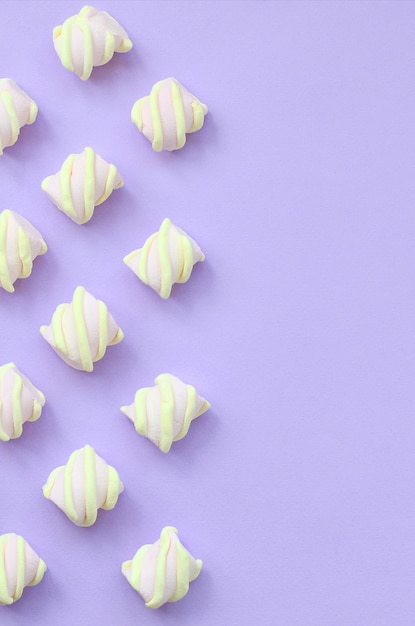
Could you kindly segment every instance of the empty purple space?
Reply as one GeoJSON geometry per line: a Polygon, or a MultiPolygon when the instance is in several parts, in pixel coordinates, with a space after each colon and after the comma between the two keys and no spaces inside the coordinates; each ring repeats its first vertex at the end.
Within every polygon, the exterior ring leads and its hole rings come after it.
{"type": "Polygon", "coordinates": [[[15,294],[0,292],[0,364],[13,361],[47,397],[41,419],[25,426],[22,438],[0,445],[0,531],[22,534],[49,566],[43,581],[10,607],[0,607],[0,624],[7,626],[161,626],[412,626],[415,622],[415,426],[415,245],[415,147],[414,2],[215,2],[101,1],[94,6],[110,12],[126,29],[135,47],[94,71],[86,83],[63,68],[52,46],[52,28],[80,10],[82,2],[0,1],[0,76],[13,78],[40,106],[37,122],[22,129],[18,142],[0,157],[0,208],[18,211],[40,230],[50,249],[35,261],[32,276],[17,282],[15,294]],[[38,333],[60,302],[69,302],[77,284],[104,301],[126,335],[89,374],[68,368],[38,333]],[[77,528],[41,492],[49,472],[87,443],[118,471],[125,487],[114,510],[101,512],[92,528],[77,528]],[[120,567],[142,544],[154,542],[165,525],[177,526],[182,543],[205,565],[184,599],[152,612],[122,576],[120,567]],[[166,456],[139,434],[119,409],[166,371],[193,385],[212,404],[166,456]],[[131,106],[157,81],[172,75],[210,107],[204,125],[179,152],[157,154],[130,121],[131,106]],[[56,209],[39,187],[43,178],[56,172],[67,155],[89,146],[117,167],[125,181],[82,227],[56,209]],[[158,229],[165,216],[196,240],[206,255],[186,284],[176,285],[167,301],[142,284],[124,264],[122,258],[158,229]]]}

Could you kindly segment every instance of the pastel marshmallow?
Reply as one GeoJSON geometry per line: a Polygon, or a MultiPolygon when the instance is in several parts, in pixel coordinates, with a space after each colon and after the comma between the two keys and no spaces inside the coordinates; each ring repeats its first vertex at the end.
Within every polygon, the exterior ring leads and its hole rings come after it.
{"type": "Polygon", "coordinates": [[[45,402],[45,397],[43,393],[33,385],[29,379],[21,373],[14,363],[9,363],[0,367],[0,440],[5,441],[18,438],[22,435],[24,422],[33,422],[39,419],[45,402]]]}
{"type": "Polygon", "coordinates": [[[15,291],[14,284],[18,278],[26,278],[32,274],[33,262],[37,256],[45,254],[47,250],[47,246],[40,232],[26,219],[17,213],[7,209],[0,213],[0,287],[6,291],[11,293],[15,291]]]}
{"type": "Polygon", "coordinates": [[[159,230],[148,238],[142,248],[133,251],[123,258],[125,263],[143,283],[154,289],[163,299],[167,299],[171,294],[172,286],[176,283],[184,283],[188,281],[191,275],[193,267],[196,263],[205,259],[205,255],[195,241],[179,228],[173,225],[169,218],[163,220],[159,230]]]}
{"type": "Polygon", "coordinates": [[[123,27],[107,12],[98,10],[91,6],[84,6],[78,14],[70,17],[62,24],[53,29],[53,44],[63,66],[70,71],[76,74],[84,81],[90,77],[93,67],[104,65],[111,60],[115,52],[121,53],[128,52],[134,46],[123,27]]]}
{"type": "Polygon", "coordinates": [[[17,85],[15,81],[9,78],[0,79],[0,156],[5,148],[14,145],[19,138],[20,130],[23,126],[33,123],[36,119],[38,111],[38,107],[36,103],[17,85]]]}
{"type": "Polygon", "coordinates": [[[109,312],[105,303],[88,293],[84,287],[78,286],[75,290],[71,303],[64,303],[59,305],[53,314],[51,324],[40,328],[40,332],[44,338],[55,351],[67,364],[75,369],[92,372],[94,363],[103,358],[108,346],[116,345],[123,339],[124,334],[109,312]]]}
{"type": "Polygon", "coordinates": [[[110,510],[114,508],[118,500],[118,496],[123,492],[124,488],[117,471],[95,452],[91,446],[87,445],[82,448],[73,452],[64,466],[58,467],[51,472],[43,489],[44,496],[58,506],[75,525],[83,527],[89,527],[95,523],[99,509],[110,510]]]}
{"type": "Polygon", "coordinates": [[[156,83],[152,88],[150,94],[137,100],[132,108],[131,119],[141,133],[151,142],[153,148],[157,153],[164,150],[171,151],[180,149],[186,144],[186,134],[195,132],[201,129],[204,123],[204,118],[208,111],[208,107],[192,94],[178,81],[174,78],[170,77],[156,83]]]}
{"type": "Polygon", "coordinates": [[[160,537],[155,543],[142,546],[131,560],[122,563],[122,572],[130,584],[143,598],[148,608],[156,609],[168,602],[175,602],[183,598],[189,592],[189,583],[193,581],[199,576],[202,566],[202,560],[194,558],[182,544],[178,537],[178,532],[176,528],[168,526],[161,531],[160,537]]]}
{"type": "Polygon", "coordinates": [[[199,395],[193,386],[184,383],[178,378],[170,374],[161,374],[155,380],[155,386],[142,388],[135,393],[134,401],[131,405],[121,407],[121,411],[133,422],[137,432],[152,441],[161,451],[166,453],[170,450],[172,443],[185,437],[188,432],[191,422],[210,408],[209,402],[199,395]]]}
{"type": "Polygon", "coordinates": [[[68,155],[58,172],[45,178],[42,182],[41,187],[56,207],[78,224],[83,224],[89,221],[93,216],[95,207],[101,204],[111,195],[114,190],[123,186],[123,181],[116,166],[107,162],[91,148],[87,146],[82,153],[68,155]]]}
{"type": "Polygon", "coordinates": [[[26,586],[36,586],[42,579],[47,568],[46,564],[36,553],[27,541],[21,536],[14,533],[8,533],[0,536],[0,605],[10,605],[20,599],[26,586]]]}

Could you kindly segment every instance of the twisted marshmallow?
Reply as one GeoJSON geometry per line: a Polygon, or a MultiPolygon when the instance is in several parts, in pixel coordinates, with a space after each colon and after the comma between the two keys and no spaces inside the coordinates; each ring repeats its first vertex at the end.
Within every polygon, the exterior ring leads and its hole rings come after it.
{"type": "Polygon", "coordinates": [[[91,446],[87,445],[83,448],[75,451],[70,455],[67,464],[59,467],[52,471],[43,489],[44,496],[58,506],[75,525],[86,527],[93,525],[97,518],[98,509],[110,510],[114,508],[117,502],[119,494],[124,490],[123,485],[116,470],[97,454],[91,446]]]}
{"type": "Polygon", "coordinates": [[[40,233],[34,228],[30,222],[15,212],[10,210],[5,210],[0,213],[0,287],[9,292],[14,292],[14,282],[19,278],[25,278],[31,275],[33,264],[33,260],[39,255],[44,254],[47,250],[47,246],[40,233]]]}
{"type": "Polygon", "coordinates": [[[126,32],[117,21],[105,11],[100,11],[90,6],[84,6],[78,14],[67,19],[64,24],[53,28],[53,40],[54,46],[63,66],[70,71],[78,75],[82,80],[86,80],[90,77],[93,67],[103,65],[111,60],[115,52],[128,52],[133,46],[126,32]]]}
{"type": "Polygon", "coordinates": [[[0,604],[5,605],[10,605],[21,598],[23,592],[25,587],[37,585],[42,579],[47,568],[45,563],[34,551],[29,544],[23,537],[13,533],[0,535],[0,604]]]}
{"type": "Polygon", "coordinates": [[[205,256],[196,242],[192,239],[182,230],[172,224],[170,220],[166,218],[162,223],[159,231],[150,236],[146,241],[143,248],[133,251],[124,258],[124,262],[137,276],[140,280],[154,289],[164,300],[170,296],[173,284],[187,282],[191,275],[194,263],[205,260],[205,256]]]}
{"type": "Polygon", "coordinates": [[[60,304],[55,311],[50,326],[41,326],[40,331],[42,335],[55,351],[67,364],[76,369],[90,372],[93,371],[93,364],[104,356],[107,346],[118,344],[125,335],[116,323],[104,302],[95,298],[79,285],[75,290],[71,303],[60,304]]]}
{"type": "Polygon", "coordinates": [[[56,206],[74,221],[79,224],[84,224],[92,218],[95,206],[100,205],[110,196],[113,190],[123,186],[123,181],[115,165],[108,163],[91,148],[87,147],[82,153],[68,155],[61,168],[56,174],[46,177],[41,184],[42,189],[56,206]]]}
{"type": "Polygon", "coordinates": [[[149,439],[165,453],[169,451],[173,442],[181,439],[186,436],[192,421],[208,410],[210,406],[209,402],[200,396],[194,387],[184,383],[178,378],[169,374],[161,374],[155,380],[156,386],[139,389],[136,393],[133,404],[121,407],[121,411],[133,422],[137,432],[149,439]]]}
{"type": "Polygon", "coordinates": [[[131,119],[138,129],[152,144],[153,149],[158,152],[165,150],[170,151],[182,148],[186,142],[186,133],[192,133],[203,127],[204,117],[208,111],[207,106],[200,101],[186,89],[174,78],[167,78],[156,83],[152,88],[150,94],[136,101],[131,112],[131,119]]]}
{"type": "Polygon", "coordinates": [[[127,561],[122,564],[122,572],[130,584],[143,598],[147,607],[155,609],[160,607],[167,602],[174,602],[184,597],[189,589],[189,583],[197,578],[202,568],[202,560],[194,559],[181,543],[177,535],[177,529],[173,527],[165,527],[161,532],[160,539],[153,544],[144,545],[137,552],[132,560],[127,561]]]}
{"type": "Polygon", "coordinates": [[[38,108],[35,102],[10,78],[0,79],[0,155],[3,154],[3,149],[10,146],[14,145],[18,138],[21,128],[27,124],[31,124],[36,120],[38,108]]]}
{"type": "Polygon", "coordinates": [[[45,401],[45,397],[42,392],[35,387],[26,376],[23,375],[13,363],[9,363],[0,367],[0,440],[7,441],[20,437],[23,430],[23,424],[27,421],[34,422],[40,417],[45,401]]]}

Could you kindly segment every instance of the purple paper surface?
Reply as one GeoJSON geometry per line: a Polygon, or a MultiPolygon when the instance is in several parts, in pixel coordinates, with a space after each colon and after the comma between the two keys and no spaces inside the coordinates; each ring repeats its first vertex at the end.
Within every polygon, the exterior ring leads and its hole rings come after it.
{"type": "Polygon", "coordinates": [[[0,209],[11,208],[26,217],[42,232],[50,251],[35,260],[31,278],[17,281],[15,294],[0,292],[0,364],[12,361],[44,392],[47,402],[39,421],[25,426],[22,438],[0,445],[0,533],[21,533],[49,566],[43,581],[10,607],[0,607],[0,625],[87,626],[181,625],[190,626],[412,626],[415,622],[415,436],[414,231],[415,97],[414,2],[179,2],[101,1],[95,7],[109,11],[127,30],[135,48],[94,71],[86,83],[63,68],[52,46],[52,29],[83,6],[77,2],[4,1],[0,2],[0,75],[14,79],[39,105],[38,118],[0,158],[0,209]],[[68,302],[79,283],[105,302],[126,335],[89,374],[73,370],[57,357],[38,332],[60,302],[68,302]],[[126,488],[113,511],[101,511],[94,527],[77,529],[41,492],[50,471],[87,443],[117,469],[126,488]],[[132,402],[135,391],[165,371],[177,375],[210,401],[211,409],[192,424],[188,435],[166,455],[137,433],[118,407],[132,402]],[[120,567],[142,544],[155,542],[163,525],[177,526],[182,543],[205,565],[184,599],[152,612],[121,574],[120,567]],[[156,80],[175,77],[210,108],[203,129],[191,136],[182,151],[157,154],[129,120],[134,100],[148,94],[156,80]],[[118,167],[125,184],[81,227],[55,208],[39,187],[44,177],[57,171],[68,154],[81,151],[87,145],[118,167]],[[175,286],[167,302],[141,283],[121,259],[157,230],[166,216],[194,238],[206,254],[187,284],[175,286]]]}

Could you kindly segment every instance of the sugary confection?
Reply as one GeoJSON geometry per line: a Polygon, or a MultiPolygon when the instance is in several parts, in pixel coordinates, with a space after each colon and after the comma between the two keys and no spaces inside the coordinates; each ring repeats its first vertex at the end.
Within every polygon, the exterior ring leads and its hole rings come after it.
{"type": "Polygon", "coordinates": [[[174,602],[183,598],[188,592],[190,583],[198,577],[202,567],[202,561],[194,558],[183,546],[178,537],[176,528],[168,526],[162,529],[159,539],[153,544],[143,545],[137,552],[132,560],[127,561],[122,564],[122,572],[130,584],[143,598],[147,607],[156,609],[168,602],[174,602]]]}
{"type": "Polygon", "coordinates": [[[33,385],[30,380],[19,371],[15,364],[8,363],[0,367],[0,440],[7,441],[20,437],[23,431],[23,424],[27,421],[34,422],[40,417],[45,401],[45,395],[33,385]]]}
{"type": "Polygon", "coordinates": [[[204,123],[204,118],[208,111],[207,107],[174,78],[167,78],[156,83],[152,88],[149,96],[143,97],[136,101],[131,112],[132,121],[137,127],[152,144],[153,149],[157,152],[165,150],[169,151],[178,150],[186,144],[186,133],[192,133],[201,129],[204,123]]]}
{"type": "Polygon", "coordinates": [[[63,66],[70,71],[78,75],[82,80],[86,80],[90,77],[93,67],[104,65],[111,60],[115,52],[127,52],[134,46],[126,32],[118,22],[105,11],[100,11],[90,6],[84,6],[78,14],[67,19],[64,24],[53,28],[53,40],[54,46],[63,66]]]}
{"type": "Polygon", "coordinates": [[[20,599],[26,586],[36,586],[42,579],[47,568],[46,564],[35,552],[29,544],[22,536],[12,533],[8,533],[0,536],[0,605],[10,605],[20,599]]]}
{"type": "Polygon", "coordinates": [[[5,148],[14,145],[18,138],[22,127],[28,124],[32,124],[36,119],[38,111],[37,104],[17,85],[15,81],[9,78],[0,79],[0,156],[5,148]]]}
{"type": "Polygon", "coordinates": [[[111,194],[114,190],[123,186],[123,181],[116,166],[107,162],[91,148],[87,146],[82,153],[68,155],[61,168],[56,174],[46,177],[42,182],[41,187],[55,205],[69,217],[78,224],[84,224],[92,218],[95,206],[102,204],[111,194]]]}
{"type": "Polygon", "coordinates": [[[117,502],[119,494],[123,492],[124,488],[117,471],[95,452],[91,446],[87,445],[82,448],[73,452],[70,456],[66,465],[58,467],[52,471],[43,489],[44,496],[56,504],[76,526],[89,527],[95,523],[99,509],[110,510],[114,508],[117,502]]]}
{"type": "Polygon", "coordinates": [[[162,451],[166,453],[170,450],[172,443],[185,437],[192,421],[208,410],[210,406],[209,402],[200,396],[192,385],[185,384],[178,378],[170,374],[161,374],[155,380],[155,386],[139,389],[135,394],[134,402],[130,405],[121,407],[121,411],[133,422],[137,432],[151,440],[162,451]]]}
{"type": "Polygon", "coordinates": [[[205,256],[196,242],[192,239],[181,229],[173,225],[167,217],[162,223],[159,231],[153,234],[147,239],[142,248],[133,251],[123,259],[126,264],[142,282],[151,287],[165,300],[170,296],[173,284],[186,282],[190,278],[194,264],[205,259],[205,256]]]}
{"type": "Polygon", "coordinates": [[[47,246],[38,230],[27,220],[16,212],[6,209],[0,213],[0,287],[11,293],[15,291],[14,284],[18,278],[27,278],[32,273],[33,260],[38,256],[44,254],[47,250],[47,246]]]}
{"type": "Polygon", "coordinates": [[[72,302],[60,304],[53,314],[51,324],[40,328],[40,332],[44,338],[64,361],[73,368],[89,372],[93,372],[93,363],[99,360],[104,356],[107,347],[118,343],[123,339],[124,334],[113,318],[104,302],[97,299],[86,291],[84,287],[78,286],[74,292],[72,302]]]}

